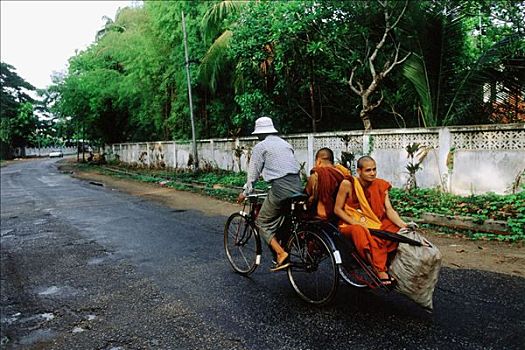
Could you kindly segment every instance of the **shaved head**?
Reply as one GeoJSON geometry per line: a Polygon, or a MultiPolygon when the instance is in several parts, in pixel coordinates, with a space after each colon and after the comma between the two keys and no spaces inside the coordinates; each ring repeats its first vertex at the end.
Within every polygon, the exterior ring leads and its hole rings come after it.
{"type": "Polygon", "coordinates": [[[333,164],[334,162],[334,156],[333,151],[329,148],[326,147],[319,149],[316,154],[315,159],[329,162],[333,164]]]}
{"type": "Polygon", "coordinates": [[[357,167],[358,169],[362,169],[364,165],[365,162],[367,162],[371,161],[375,163],[375,161],[372,157],[368,156],[363,156],[359,158],[357,162],[357,167]]]}

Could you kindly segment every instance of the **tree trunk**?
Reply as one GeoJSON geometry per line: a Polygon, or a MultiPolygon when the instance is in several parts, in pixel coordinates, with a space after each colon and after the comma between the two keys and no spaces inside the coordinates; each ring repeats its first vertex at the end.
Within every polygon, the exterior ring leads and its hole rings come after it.
{"type": "Polygon", "coordinates": [[[163,132],[163,139],[167,141],[171,139],[168,122],[171,113],[172,105],[171,103],[173,90],[171,86],[167,86],[167,93],[165,107],[164,111],[163,132]]]}
{"type": "Polygon", "coordinates": [[[310,81],[309,88],[309,92],[311,108],[312,131],[314,134],[317,130],[316,129],[316,122],[317,118],[315,102],[314,89],[314,83],[312,79],[310,81]]]}
{"type": "MultiPolygon", "coordinates": [[[[351,71],[350,77],[348,82],[352,91],[362,99],[360,117],[363,123],[365,131],[371,130],[372,128],[370,117],[370,113],[380,105],[383,100],[383,94],[381,91],[381,97],[372,103],[369,99],[379,88],[380,84],[393,68],[401,64],[410,56],[410,52],[401,59],[399,59],[400,48],[400,44],[395,42],[394,36],[391,33],[403,16],[408,5],[408,0],[406,0],[403,8],[400,14],[396,17],[392,17],[393,13],[387,6],[387,1],[377,1],[383,8],[385,24],[383,34],[380,40],[375,45],[375,49],[371,52],[366,52],[366,61],[358,61],[359,65],[354,67],[351,71]],[[367,65],[372,77],[370,84],[366,87],[364,81],[358,78],[354,81],[356,71],[359,66],[366,69],[367,65]],[[386,51],[385,54],[389,56],[379,73],[376,69],[376,59],[381,51],[386,51]],[[394,47],[390,52],[384,46],[389,37],[393,41],[394,47]]],[[[370,38],[365,37],[368,48],[370,38]]]]}
{"type": "Polygon", "coordinates": [[[360,113],[360,117],[363,123],[364,129],[365,131],[369,131],[372,130],[372,126],[369,114],[365,109],[362,109],[360,113]]]}
{"type": "Polygon", "coordinates": [[[368,99],[369,95],[366,91],[361,96],[362,109],[361,109],[360,113],[360,117],[363,123],[364,129],[366,131],[372,130],[372,126],[370,117],[370,113],[373,109],[373,108],[370,104],[369,97],[368,99]]]}

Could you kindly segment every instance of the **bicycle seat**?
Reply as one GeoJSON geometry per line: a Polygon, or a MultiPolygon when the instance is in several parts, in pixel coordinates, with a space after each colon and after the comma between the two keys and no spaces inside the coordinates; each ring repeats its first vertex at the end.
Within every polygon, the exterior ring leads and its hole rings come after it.
{"type": "Polygon", "coordinates": [[[297,193],[287,198],[286,200],[290,202],[290,203],[294,202],[303,201],[308,199],[308,195],[303,193],[297,193]]]}
{"type": "Polygon", "coordinates": [[[285,212],[291,207],[293,210],[293,208],[297,209],[301,208],[302,212],[306,210],[306,200],[308,199],[308,195],[307,195],[303,193],[298,193],[289,197],[283,202],[284,206],[283,208],[285,212]]]}

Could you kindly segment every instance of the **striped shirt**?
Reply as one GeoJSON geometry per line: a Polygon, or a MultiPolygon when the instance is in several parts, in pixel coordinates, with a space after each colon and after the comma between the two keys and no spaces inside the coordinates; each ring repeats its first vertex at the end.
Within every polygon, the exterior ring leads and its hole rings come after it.
{"type": "Polygon", "coordinates": [[[247,182],[244,186],[244,194],[247,195],[253,191],[253,186],[262,174],[264,181],[269,182],[283,177],[289,174],[299,174],[300,168],[299,164],[294,155],[294,151],[291,145],[281,138],[275,135],[268,135],[264,140],[255,145],[253,149],[249,165],[247,182]]]}

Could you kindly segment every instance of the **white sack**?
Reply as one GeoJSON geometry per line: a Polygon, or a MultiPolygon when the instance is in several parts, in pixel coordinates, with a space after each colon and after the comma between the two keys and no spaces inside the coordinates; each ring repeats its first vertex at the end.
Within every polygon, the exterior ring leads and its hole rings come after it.
{"type": "Polygon", "coordinates": [[[415,302],[427,309],[433,310],[433,292],[438,279],[439,272],[441,265],[442,256],[438,248],[414,230],[403,229],[398,233],[416,241],[422,242],[423,246],[414,246],[404,243],[399,243],[396,255],[390,266],[390,273],[396,280],[396,284],[395,289],[399,292],[406,295],[415,302]]]}

